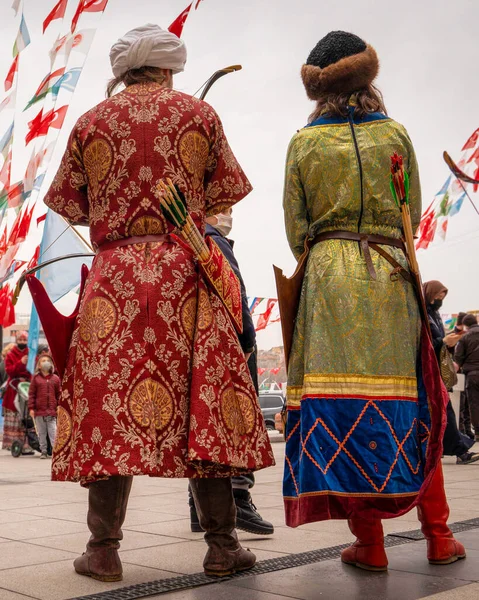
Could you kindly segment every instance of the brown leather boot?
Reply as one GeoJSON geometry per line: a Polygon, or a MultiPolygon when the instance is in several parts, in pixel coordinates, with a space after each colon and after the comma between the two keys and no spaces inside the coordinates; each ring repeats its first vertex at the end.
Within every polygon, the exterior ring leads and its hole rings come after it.
{"type": "Polygon", "coordinates": [[[417,509],[422,531],[427,541],[427,556],[430,563],[436,565],[446,565],[457,561],[466,557],[466,552],[464,546],[455,539],[451,531],[447,525],[447,521],[449,516],[449,509],[445,493],[442,466],[439,462],[431,483],[422,498],[417,509]]]}
{"type": "Polygon", "coordinates": [[[256,561],[255,555],[251,552],[242,548],[238,541],[235,529],[236,510],[232,492],[231,478],[218,478],[216,479],[191,479],[190,484],[198,514],[200,525],[206,532],[204,537],[208,546],[208,550],[203,565],[205,574],[214,577],[223,577],[239,571],[244,571],[252,568],[256,561]]]}
{"type": "Polygon", "coordinates": [[[74,561],[74,569],[79,574],[88,576],[100,581],[109,582],[122,580],[122,567],[118,552],[123,535],[121,530],[126,514],[127,505],[132,483],[133,477],[113,476],[108,479],[95,482],[89,485],[89,505],[87,523],[92,535],[87,545],[86,552],[74,561]]]}
{"type": "Polygon", "coordinates": [[[341,558],[342,562],[353,565],[364,570],[375,571],[386,571],[388,562],[384,546],[384,537],[382,525],[380,519],[371,519],[369,520],[356,518],[348,520],[348,524],[352,533],[357,536],[357,541],[350,547],[342,551],[341,558]]]}

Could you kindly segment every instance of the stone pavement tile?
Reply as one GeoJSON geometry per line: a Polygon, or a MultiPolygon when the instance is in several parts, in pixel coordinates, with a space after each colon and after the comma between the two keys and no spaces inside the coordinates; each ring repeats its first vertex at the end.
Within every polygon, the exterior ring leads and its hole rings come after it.
{"type": "Polygon", "coordinates": [[[203,539],[203,533],[195,533],[191,532],[190,519],[182,519],[162,522],[156,533],[163,535],[184,539],[192,540],[194,541],[203,539]]]}
{"type": "Polygon", "coordinates": [[[128,504],[128,509],[149,510],[153,510],[160,511],[165,509],[165,506],[175,504],[175,502],[171,502],[171,499],[176,500],[176,504],[184,502],[186,505],[188,500],[187,492],[180,491],[176,490],[172,493],[170,489],[167,493],[156,493],[152,488],[151,495],[134,496],[130,496],[128,504]]]}
{"type": "MultiPolygon", "coordinates": [[[[143,566],[162,569],[173,573],[188,574],[199,573],[203,571],[202,563],[208,548],[202,539],[197,541],[186,541],[166,546],[127,551],[121,551],[121,557],[123,564],[128,563],[143,566]]],[[[277,558],[286,555],[282,553],[258,550],[254,550],[258,560],[265,560],[271,558],[277,558]]]]}
{"type": "Polygon", "coordinates": [[[467,510],[463,510],[456,508],[450,508],[450,513],[448,521],[450,523],[461,521],[468,520],[475,518],[479,518],[479,511],[467,510]]]}
{"type": "Polygon", "coordinates": [[[74,572],[71,560],[63,561],[39,565],[34,568],[30,567],[22,567],[1,572],[1,581],[0,585],[9,590],[25,594],[34,593],[36,598],[43,600],[59,600],[112,590],[132,585],[171,577],[171,574],[157,569],[126,565],[123,581],[111,583],[102,583],[87,577],[78,575],[74,572]]]}
{"type": "Polygon", "coordinates": [[[21,490],[17,490],[4,498],[0,497],[0,512],[12,510],[18,512],[18,509],[23,508],[46,506],[50,506],[64,503],[64,500],[54,500],[48,499],[38,496],[25,496],[21,490]]]}
{"type": "MultiPolygon", "coordinates": [[[[479,581],[479,550],[467,549],[467,558],[448,565],[430,565],[427,560],[426,547],[426,541],[421,541],[394,547],[387,549],[390,570],[399,571],[441,578],[452,578],[464,581],[479,581]]],[[[457,538],[460,539],[460,533],[457,538]]]]}
{"type": "Polygon", "coordinates": [[[448,503],[451,509],[457,508],[461,510],[466,510],[474,512],[479,513],[479,496],[470,496],[466,493],[460,498],[456,498],[448,499],[448,503]]]}
{"type": "Polygon", "coordinates": [[[70,558],[74,559],[76,554],[66,551],[39,547],[27,543],[17,542],[10,542],[2,545],[0,556],[0,582],[2,579],[4,570],[20,567],[64,560],[70,558]]]}
{"type": "Polygon", "coordinates": [[[83,524],[74,522],[64,521],[53,519],[46,519],[38,518],[37,520],[29,521],[22,523],[4,523],[0,525],[0,537],[5,537],[11,540],[30,540],[32,539],[46,537],[46,534],[79,533],[87,534],[87,528],[86,523],[83,524]]]}
{"type": "MultiPolygon", "coordinates": [[[[427,597],[427,600],[474,600],[479,598],[479,584],[475,583],[474,584],[464,585],[460,587],[445,592],[441,592],[427,597]]],[[[426,598],[422,598],[421,600],[426,600],[426,598]]]]}
{"type": "Polygon", "coordinates": [[[220,584],[218,583],[188,590],[169,593],[165,595],[155,596],[150,597],[151,599],[164,600],[296,600],[297,596],[287,596],[283,594],[271,593],[249,589],[240,588],[232,585],[220,584]]]}
{"type": "Polygon", "coordinates": [[[25,600],[32,599],[37,600],[37,597],[30,595],[18,594],[18,593],[7,590],[0,587],[0,600],[25,600]]]}
{"type": "MultiPolygon", "coordinates": [[[[64,550],[75,553],[77,555],[85,551],[85,547],[89,537],[89,532],[44,537],[29,540],[30,544],[39,547],[55,548],[60,550],[64,550]]],[[[178,539],[141,532],[131,531],[124,531],[124,538],[121,543],[121,550],[128,550],[158,546],[166,544],[178,542],[178,539]]]]}
{"type": "MultiPolygon", "coordinates": [[[[86,523],[88,505],[86,499],[85,502],[67,503],[59,505],[19,509],[19,513],[26,515],[34,515],[32,518],[42,517],[82,523],[86,523]]],[[[153,511],[137,510],[129,507],[127,513],[125,521],[125,527],[163,521],[165,515],[153,511]]],[[[10,512],[5,511],[4,513],[0,513],[0,524],[7,521],[10,512]]],[[[179,517],[175,516],[176,520],[179,517]]]]}
{"type": "Polygon", "coordinates": [[[278,527],[273,536],[257,536],[244,532],[238,531],[238,537],[243,546],[249,547],[253,550],[268,550],[285,553],[298,553],[333,546],[351,541],[351,534],[348,530],[341,533],[334,531],[313,531],[300,528],[294,529],[283,527],[278,527]]]}
{"type": "Polygon", "coordinates": [[[38,516],[31,512],[26,509],[19,509],[19,512],[7,511],[0,511],[0,527],[1,529],[1,524],[6,523],[11,523],[20,522],[38,519],[38,516]],[[26,510],[25,514],[21,512],[22,510],[26,510]]]}
{"type": "MultiPolygon", "coordinates": [[[[381,600],[413,600],[454,588],[465,583],[454,578],[426,576],[392,570],[386,573],[371,573],[343,564],[338,560],[322,562],[268,574],[247,577],[228,583],[220,584],[222,588],[237,587],[268,592],[281,598],[281,594],[303,600],[336,600],[340,599],[381,600]]],[[[177,600],[173,594],[170,600],[177,600]]]]}
{"type": "MultiPolygon", "coordinates": [[[[454,535],[463,543],[467,550],[471,549],[472,550],[479,550],[479,528],[469,530],[458,533],[454,535]]],[[[479,581],[479,574],[478,579],[479,581]]]]}
{"type": "Polygon", "coordinates": [[[184,502],[181,496],[177,498],[176,503],[172,502],[164,505],[159,506],[159,508],[153,508],[147,510],[150,512],[155,512],[159,514],[176,515],[176,519],[189,517],[189,507],[186,501],[184,502]]]}

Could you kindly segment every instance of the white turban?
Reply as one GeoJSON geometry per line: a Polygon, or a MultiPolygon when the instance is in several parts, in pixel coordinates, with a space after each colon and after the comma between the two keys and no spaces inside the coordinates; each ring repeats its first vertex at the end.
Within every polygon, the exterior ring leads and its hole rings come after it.
{"type": "Polygon", "coordinates": [[[123,75],[129,70],[148,66],[172,70],[175,74],[183,71],[187,56],[186,47],[183,41],[175,35],[153,24],[148,24],[129,31],[112,46],[110,53],[110,60],[114,76],[119,77],[123,75]]]}

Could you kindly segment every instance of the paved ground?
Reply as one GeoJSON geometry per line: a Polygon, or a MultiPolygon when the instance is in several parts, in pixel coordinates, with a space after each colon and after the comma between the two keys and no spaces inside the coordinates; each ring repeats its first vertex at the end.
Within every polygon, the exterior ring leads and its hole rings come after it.
{"type": "MultiPolygon", "coordinates": [[[[116,584],[104,584],[73,574],[72,561],[83,549],[88,536],[86,525],[87,492],[74,484],[49,482],[50,462],[34,457],[12,458],[9,453],[0,450],[0,600],[18,600],[28,598],[40,600],[61,600],[107,591],[144,582],[200,572],[205,548],[201,534],[190,533],[185,480],[135,479],[124,531],[121,555],[124,566],[124,581],[116,584]]],[[[431,600],[471,600],[479,597],[479,529],[472,529],[459,535],[468,549],[468,559],[448,567],[430,567],[425,559],[424,542],[415,542],[389,549],[390,569],[387,574],[370,574],[342,565],[337,559],[183,591],[161,595],[168,600],[198,600],[216,598],[224,600],[337,599],[417,600],[426,597],[431,600]]],[[[240,540],[254,551],[261,560],[343,544],[352,540],[346,522],[336,521],[312,524],[295,530],[284,527],[281,490],[283,443],[278,435],[274,444],[278,465],[257,475],[254,500],[263,516],[275,523],[275,535],[266,539],[240,532],[240,540]]],[[[451,522],[479,517],[479,465],[456,466],[450,458],[443,461],[451,510],[451,522]]],[[[384,522],[386,533],[417,529],[418,523],[413,512],[404,517],[384,522]]]]}

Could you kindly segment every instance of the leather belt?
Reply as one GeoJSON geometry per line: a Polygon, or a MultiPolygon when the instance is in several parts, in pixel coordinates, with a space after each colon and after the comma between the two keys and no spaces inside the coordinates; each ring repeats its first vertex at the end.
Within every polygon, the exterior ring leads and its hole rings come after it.
{"type": "Polygon", "coordinates": [[[158,243],[167,241],[171,240],[169,234],[159,234],[155,235],[142,235],[129,237],[111,241],[103,243],[99,247],[97,252],[99,253],[110,250],[129,245],[134,245],[148,243],[158,243]]]}
{"type": "Polygon", "coordinates": [[[408,282],[412,283],[412,278],[409,272],[403,267],[388,253],[380,246],[391,246],[399,248],[406,254],[404,242],[400,239],[380,235],[370,234],[365,234],[349,231],[335,230],[320,233],[311,240],[311,246],[326,240],[339,239],[358,242],[365,260],[368,271],[373,280],[377,280],[377,275],[371,258],[370,249],[372,249],[378,253],[394,267],[393,271],[390,274],[391,279],[397,278],[400,274],[408,282]]]}

